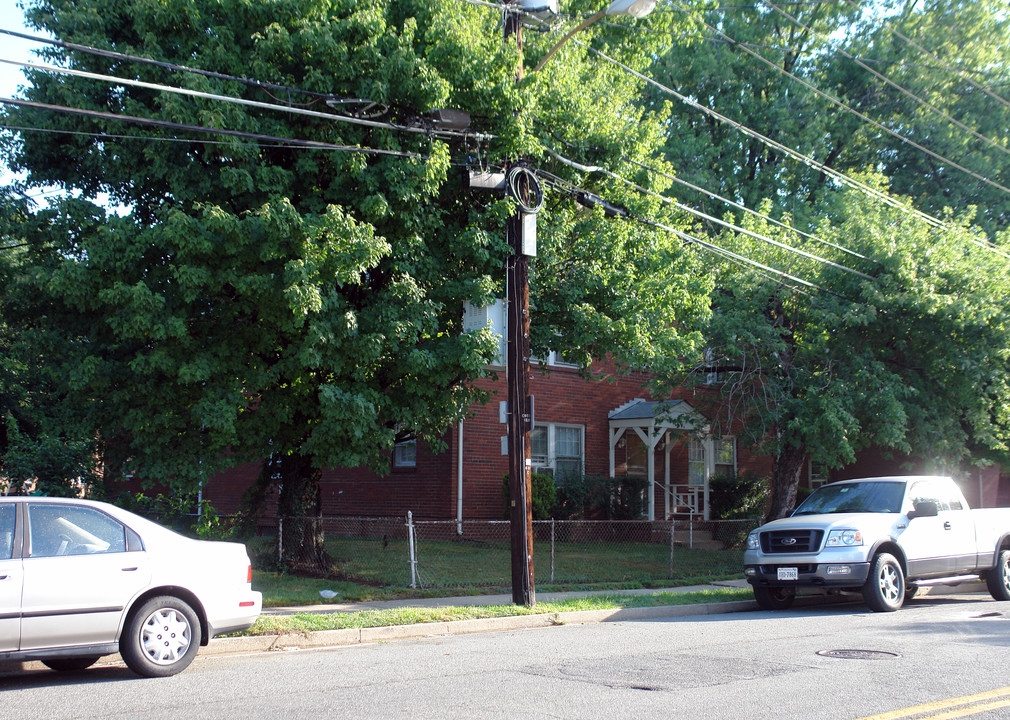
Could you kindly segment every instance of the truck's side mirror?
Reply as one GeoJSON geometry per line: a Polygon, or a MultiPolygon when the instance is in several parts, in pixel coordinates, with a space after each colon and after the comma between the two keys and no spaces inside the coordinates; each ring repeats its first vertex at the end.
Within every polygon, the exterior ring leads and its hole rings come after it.
{"type": "Polygon", "coordinates": [[[938,507],[936,502],[932,501],[922,501],[915,503],[915,510],[909,514],[909,519],[912,519],[916,517],[936,517],[938,514],[938,507]]]}

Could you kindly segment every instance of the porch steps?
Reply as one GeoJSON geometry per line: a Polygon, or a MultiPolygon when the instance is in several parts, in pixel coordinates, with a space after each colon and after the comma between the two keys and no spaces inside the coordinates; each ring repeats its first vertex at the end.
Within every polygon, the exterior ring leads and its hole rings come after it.
{"type": "Polygon", "coordinates": [[[700,529],[696,528],[692,531],[685,527],[683,529],[677,528],[674,532],[674,542],[675,546],[703,550],[721,550],[725,547],[722,541],[714,539],[711,530],[700,529]]]}

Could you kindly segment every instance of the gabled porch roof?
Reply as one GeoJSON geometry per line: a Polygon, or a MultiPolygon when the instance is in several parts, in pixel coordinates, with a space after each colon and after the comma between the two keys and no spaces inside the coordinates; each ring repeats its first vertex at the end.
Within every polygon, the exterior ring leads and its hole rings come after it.
{"type": "MultiPolygon", "coordinates": [[[[649,450],[647,454],[648,498],[648,520],[656,520],[655,475],[655,450],[671,431],[701,433],[707,433],[707,420],[693,409],[690,404],[683,400],[653,401],[636,398],[608,412],[609,424],[609,450],[610,476],[614,478],[616,469],[615,450],[620,440],[629,429],[633,430],[649,450]]],[[[669,514],[673,493],[670,482],[670,442],[665,442],[664,483],[666,514],[669,514]]],[[[708,480],[706,476],[704,511],[706,517],[708,512],[707,493],[708,480]]]]}

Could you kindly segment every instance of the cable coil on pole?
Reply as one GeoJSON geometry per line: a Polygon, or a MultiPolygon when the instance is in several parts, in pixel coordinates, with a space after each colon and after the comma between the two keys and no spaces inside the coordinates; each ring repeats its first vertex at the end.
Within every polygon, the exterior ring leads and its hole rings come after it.
{"type": "Polygon", "coordinates": [[[544,201],[543,187],[537,175],[527,167],[522,165],[518,165],[509,169],[506,174],[506,189],[508,194],[518,205],[522,213],[535,214],[543,207],[544,201]]]}

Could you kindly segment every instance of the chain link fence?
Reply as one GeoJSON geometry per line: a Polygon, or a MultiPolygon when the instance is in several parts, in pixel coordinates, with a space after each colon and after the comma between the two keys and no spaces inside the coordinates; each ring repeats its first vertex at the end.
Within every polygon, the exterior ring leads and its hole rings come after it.
{"type": "MultiPolygon", "coordinates": [[[[280,518],[276,537],[259,537],[248,544],[255,564],[261,568],[283,567],[295,572],[376,585],[418,588],[509,587],[511,582],[511,545],[509,521],[414,520],[409,512],[407,517],[378,517],[280,518]]],[[[663,521],[535,521],[533,525],[534,572],[537,585],[571,585],[613,583],[639,583],[649,585],[668,582],[689,583],[693,580],[741,573],[743,543],[748,532],[758,526],[759,520],[700,521],[690,516],[663,521]]]]}

